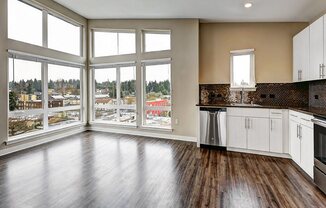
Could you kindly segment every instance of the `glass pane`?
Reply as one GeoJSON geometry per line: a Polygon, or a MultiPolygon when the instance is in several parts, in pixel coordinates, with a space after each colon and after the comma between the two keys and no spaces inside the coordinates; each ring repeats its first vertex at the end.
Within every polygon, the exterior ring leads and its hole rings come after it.
{"type": "Polygon", "coordinates": [[[239,86],[246,86],[250,85],[250,77],[251,55],[234,55],[233,58],[233,81],[234,85],[239,86]]]}
{"type": "Polygon", "coordinates": [[[162,65],[158,65],[146,66],[146,106],[170,106],[171,104],[171,77],[170,64],[166,64],[162,65]]]}
{"type": "Polygon", "coordinates": [[[147,125],[155,127],[164,127],[168,128],[171,127],[171,113],[170,111],[152,110],[147,110],[145,116],[145,125],[147,125]]]}
{"type": "Polygon", "coordinates": [[[20,110],[37,109],[42,108],[42,75],[41,77],[42,72],[41,63],[14,59],[10,58],[9,61],[9,107],[10,111],[20,110]]]}
{"type": "Polygon", "coordinates": [[[49,113],[48,116],[48,120],[49,128],[57,127],[69,124],[75,123],[80,121],[80,110],[71,110],[71,111],[53,112],[49,113]]]}
{"type": "Polygon", "coordinates": [[[158,51],[166,50],[170,50],[171,48],[171,37],[170,33],[166,32],[167,33],[155,33],[145,32],[145,52],[158,51]]]}
{"type": "Polygon", "coordinates": [[[135,33],[119,33],[119,54],[131,54],[136,52],[135,33]]]}
{"type": "Polygon", "coordinates": [[[28,43],[37,45],[42,46],[42,11],[38,9],[20,1],[16,0],[8,0],[8,38],[28,43]]]}
{"type": "Polygon", "coordinates": [[[105,69],[96,69],[95,72],[95,104],[100,105],[105,105],[109,104],[113,105],[117,105],[116,83],[116,68],[107,68],[105,69]]]}
{"type": "Polygon", "coordinates": [[[53,16],[54,15],[48,15],[48,46],[49,48],[68,53],[76,55],[80,55],[81,38],[80,27],[72,24],[53,16]]]}
{"type": "Polygon", "coordinates": [[[117,110],[115,109],[96,108],[95,111],[95,119],[97,120],[101,120],[111,122],[118,122],[117,114],[117,110]]]}
{"type": "Polygon", "coordinates": [[[118,38],[117,33],[105,32],[94,32],[94,56],[97,57],[105,56],[116,55],[118,54],[117,42],[118,38]]]}
{"type": "Polygon", "coordinates": [[[136,105],[136,84],[135,86],[136,78],[136,71],[134,66],[130,66],[132,67],[121,67],[120,70],[120,82],[121,100],[121,104],[124,105],[136,105]]]}
{"type": "Polygon", "coordinates": [[[120,112],[120,123],[131,124],[136,124],[136,114],[135,110],[127,109],[121,109],[120,112]]]}
{"type": "Polygon", "coordinates": [[[59,107],[68,106],[80,105],[80,68],[69,67],[56,65],[48,64],[48,107],[51,108],[59,107]]]}
{"type": "Polygon", "coordinates": [[[36,131],[44,129],[43,128],[43,115],[30,115],[18,116],[14,116],[10,115],[9,118],[9,124],[8,131],[9,137],[32,132],[36,131]]]}
{"type": "Polygon", "coordinates": [[[135,45],[135,33],[128,33],[108,32],[94,32],[94,57],[108,56],[117,55],[127,54],[131,54],[136,52],[135,45]]]}

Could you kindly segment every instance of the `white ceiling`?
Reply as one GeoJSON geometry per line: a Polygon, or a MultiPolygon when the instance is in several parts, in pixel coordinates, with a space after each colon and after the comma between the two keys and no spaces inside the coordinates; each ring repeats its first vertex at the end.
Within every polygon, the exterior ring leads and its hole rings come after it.
{"type": "Polygon", "coordinates": [[[326,11],[326,0],[239,0],[53,0],[59,3],[81,15],[89,19],[144,19],[167,18],[198,18],[204,21],[235,22],[275,22],[310,21],[316,18],[326,11]],[[244,3],[249,1],[253,3],[253,7],[248,10],[243,7],[244,3]]]}

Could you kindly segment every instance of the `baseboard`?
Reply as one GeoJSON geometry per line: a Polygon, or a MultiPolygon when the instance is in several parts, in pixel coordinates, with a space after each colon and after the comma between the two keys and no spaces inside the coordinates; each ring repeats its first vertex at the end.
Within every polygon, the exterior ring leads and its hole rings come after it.
{"type": "Polygon", "coordinates": [[[231,151],[244,153],[253,154],[268,156],[283,158],[291,159],[291,156],[288,154],[282,153],[284,154],[280,153],[276,153],[260,151],[244,149],[237,148],[227,147],[227,151],[231,151]]]}
{"type": "Polygon", "coordinates": [[[21,142],[16,144],[8,145],[4,147],[0,151],[0,156],[6,155],[9,154],[26,149],[33,147],[50,142],[64,138],[70,136],[86,131],[86,130],[85,126],[77,126],[77,127],[59,131],[55,132],[51,132],[50,134],[39,136],[35,136],[35,138],[21,142]]]}
{"type": "Polygon", "coordinates": [[[145,131],[140,131],[133,128],[121,128],[104,127],[92,125],[86,128],[86,130],[93,131],[105,132],[110,133],[126,134],[131,135],[141,136],[154,138],[158,138],[175,140],[191,142],[197,142],[197,138],[195,137],[186,136],[180,135],[168,134],[160,133],[145,131]]]}

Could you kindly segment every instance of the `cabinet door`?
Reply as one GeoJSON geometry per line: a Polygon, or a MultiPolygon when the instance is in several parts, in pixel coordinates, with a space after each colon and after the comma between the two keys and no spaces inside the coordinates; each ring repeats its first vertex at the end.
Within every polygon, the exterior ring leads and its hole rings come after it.
{"type": "Polygon", "coordinates": [[[309,58],[310,44],[309,46],[310,30],[308,26],[307,28],[302,31],[293,38],[293,81],[296,82],[301,81],[305,81],[309,79],[309,58]]]}
{"type": "Polygon", "coordinates": [[[290,143],[290,150],[291,156],[294,162],[295,162],[299,165],[300,165],[301,147],[301,142],[299,137],[298,136],[298,130],[299,124],[296,122],[292,120],[290,120],[289,125],[290,143]]]}
{"type": "Polygon", "coordinates": [[[227,118],[228,124],[227,126],[228,130],[228,139],[227,141],[228,147],[239,148],[243,148],[243,149],[247,148],[247,130],[245,124],[245,117],[242,117],[228,116],[228,120],[227,118]]]}
{"type": "Polygon", "coordinates": [[[313,178],[313,174],[314,158],[314,147],[313,129],[309,128],[310,127],[302,126],[301,124],[301,168],[309,175],[313,178]]]}
{"type": "Polygon", "coordinates": [[[310,71],[309,69],[310,79],[314,80],[319,79],[320,79],[320,69],[321,71],[320,65],[323,64],[324,58],[324,46],[323,42],[324,36],[324,27],[323,29],[324,21],[324,17],[320,18],[310,25],[310,71]]]}
{"type": "Polygon", "coordinates": [[[270,152],[279,153],[283,153],[283,124],[282,119],[270,119],[270,152]]]}
{"type": "Polygon", "coordinates": [[[247,118],[249,119],[248,138],[248,149],[254,150],[265,151],[269,151],[269,119],[267,118],[247,118]]]}

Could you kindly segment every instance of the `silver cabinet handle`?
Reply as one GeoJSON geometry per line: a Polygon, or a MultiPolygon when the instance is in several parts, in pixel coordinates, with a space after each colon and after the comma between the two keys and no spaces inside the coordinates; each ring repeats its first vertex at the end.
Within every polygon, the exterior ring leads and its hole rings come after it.
{"type": "Polygon", "coordinates": [[[299,134],[301,140],[302,138],[302,126],[300,124],[300,129],[299,133],[300,135],[299,134]]]}
{"type": "Polygon", "coordinates": [[[324,64],[321,64],[321,78],[325,78],[324,70],[325,66],[324,64]]]}
{"type": "Polygon", "coordinates": [[[270,126],[271,129],[269,130],[273,131],[273,120],[271,118],[270,122],[271,120],[271,128],[270,126]]]}
{"type": "Polygon", "coordinates": [[[302,70],[300,70],[302,69],[298,70],[298,81],[301,81],[302,79],[302,70]]]}
{"type": "Polygon", "coordinates": [[[299,138],[299,125],[297,123],[297,138],[299,138]]]}

